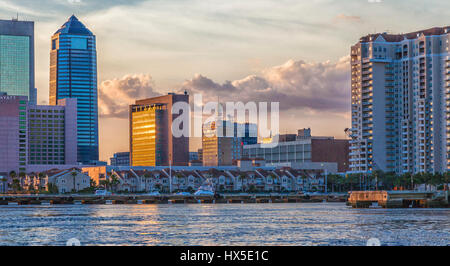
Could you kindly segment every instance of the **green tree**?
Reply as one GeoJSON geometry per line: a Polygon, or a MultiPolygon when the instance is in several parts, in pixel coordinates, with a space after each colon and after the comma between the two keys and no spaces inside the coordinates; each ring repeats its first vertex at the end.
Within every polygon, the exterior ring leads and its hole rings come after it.
{"type": "Polygon", "coordinates": [[[59,190],[56,184],[50,183],[48,183],[48,192],[51,194],[59,194],[59,190]]]}
{"type": "Polygon", "coordinates": [[[16,193],[20,191],[21,191],[21,183],[19,179],[18,178],[14,178],[12,182],[12,186],[14,193],[16,193]]]}
{"type": "Polygon", "coordinates": [[[97,185],[94,179],[90,179],[90,187],[92,188],[96,188],[97,186],[97,185]]]}

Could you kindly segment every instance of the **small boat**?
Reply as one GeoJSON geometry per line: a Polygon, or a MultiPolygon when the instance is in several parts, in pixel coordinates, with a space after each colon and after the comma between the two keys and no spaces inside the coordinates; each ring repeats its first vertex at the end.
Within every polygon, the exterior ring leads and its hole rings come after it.
{"type": "Polygon", "coordinates": [[[161,196],[160,192],[158,191],[153,191],[144,195],[148,196],[161,196]]]}
{"type": "Polygon", "coordinates": [[[196,196],[214,196],[215,194],[214,187],[212,183],[208,178],[198,189],[194,194],[196,196]]]}
{"type": "Polygon", "coordinates": [[[112,193],[106,190],[100,189],[101,190],[96,190],[95,193],[96,196],[110,196],[112,193]]]}

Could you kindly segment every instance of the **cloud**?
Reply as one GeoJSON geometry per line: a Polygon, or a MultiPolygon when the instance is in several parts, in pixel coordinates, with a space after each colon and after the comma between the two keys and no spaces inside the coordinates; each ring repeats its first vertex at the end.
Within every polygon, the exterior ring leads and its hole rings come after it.
{"type": "Polygon", "coordinates": [[[207,77],[197,73],[193,78],[184,82],[179,91],[187,90],[191,94],[202,93],[204,101],[217,101],[218,96],[221,102],[227,101],[258,102],[280,102],[280,110],[300,110],[316,112],[336,112],[343,113],[348,112],[349,102],[350,97],[349,92],[350,85],[349,64],[349,56],[341,58],[338,62],[333,63],[329,61],[317,63],[308,63],[301,60],[297,61],[291,60],[282,65],[273,67],[262,71],[259,75],[251,75],[239,80],[231,81],[226,81],[222,84],[218,83],[207,77]]]}
{"type": "Polygon", "coordinates": [[[136,99],[139,99],[158,96],[162,95],[154,89],[154,83],[152,77],[147,74],[135,74],[133,75],[126,75],[121,78],[117,78],[103,81],[100,85],[99,90],[99,116],[104,117],[127,118],[129,105],[134,103],[136,99]]]}
{"type": "Polygon", "coordinates": [[[356,16],[341,14],[340,14],[336,16],[334,20],[338,22],[340,21],[353,22],[362,22],[362,20],[360,16],[356,16]]]}
{"type": "Polygon", "coordinates": [[[79,4],[83,4],[83,1],[81,0],[67,0],[68,3],[74,5],[79,4]]]}
{"type": "MultiPolygon", "coordinates": [[[[218,99],[223,103],[228,101],[257,102],[279,102],[281,111],[293,110],[311,113],[327,113],[344,114],[348,112],[350,101],[350,92],[349,57],[347,56],[334,63],[329,61],[316,63],[309,63],[302,60],[297,61],[289,60],[282,65],[265,69],[257,75],[250,75],[241,79],[220,83],[201,74],[195,74],[193,78],[187,80],[178,87],[179,94],[186,90],[192,95],[198,93],[202,94],[204,103],[210,101],[214,102],[218,99]]],[[[163,95],[162,90],[155,87],[152,77],[147,74],[130,74],[123,77],[103,81],[99,88],[99,113],[101,117],[127,118],[129,105],[134,103],[136,99],[152,97],[163,95]]]]}
{"type": "MultiPolygon", "coordinates": [[[[0,0],[0,14],[5,12],[1,12],[4,11],[9,14],[14,15],[18,14],[22,16],[25,15],[30,16],[44,16],[45,14],[32,8],[29,8],[20,4],[19,4],[15,1],[11,2],[11,1],[4,0],[0,0]]],[[[20,18],[23,19],[22,17],[20,18]]]]}

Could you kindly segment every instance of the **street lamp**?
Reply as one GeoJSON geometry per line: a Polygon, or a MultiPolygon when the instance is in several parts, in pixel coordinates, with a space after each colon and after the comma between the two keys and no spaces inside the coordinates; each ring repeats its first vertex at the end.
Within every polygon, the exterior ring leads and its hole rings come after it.
{"type": "Polygon", "coordinates": [[[325,174],[325,190],[324,188],[325,194],[327,194],[327,183],[328,185],[327,180],[327,169],[325,168],[323,163],[320,165],[324,168],[325,174]]]}

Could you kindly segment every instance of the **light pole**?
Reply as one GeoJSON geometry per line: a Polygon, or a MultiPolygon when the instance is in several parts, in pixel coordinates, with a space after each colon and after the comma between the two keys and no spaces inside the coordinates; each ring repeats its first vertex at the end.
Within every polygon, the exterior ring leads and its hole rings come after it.
{"type": "Polygon", "coordinates": [[[378,175],[376,172],[375,174],[376,187],[376,191],[378,191],[378,175]]]}
{"type": "Polygon", "coordinates": [[[323,163],[320,165],[324,168],[325,176],[325,187],[324,191],[326,195],[327,193],[327,183],[328,185],[327,180],[327,168],[323,166],[325,165],[323,163]]]}
{"type": "Polygon", "coordinates": [[[171,159],[171,155],[168,156],[170,156],[169,163],[169,193],[172,194],[172,178],[171,163],[172,165],[171,159]]]}

